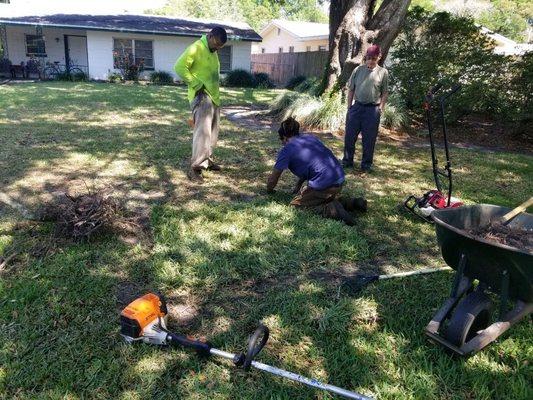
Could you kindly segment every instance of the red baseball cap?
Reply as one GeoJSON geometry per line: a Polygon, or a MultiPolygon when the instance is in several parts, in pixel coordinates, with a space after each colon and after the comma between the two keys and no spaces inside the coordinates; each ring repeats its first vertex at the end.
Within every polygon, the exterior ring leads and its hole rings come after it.
{"type": "Polygon", "coordinates": [[[379,57],[381,53],[381,49],[380,46],[376,45],[371,45],[367,50],[366,52],[366,56],[369,57],[379,57]]]}

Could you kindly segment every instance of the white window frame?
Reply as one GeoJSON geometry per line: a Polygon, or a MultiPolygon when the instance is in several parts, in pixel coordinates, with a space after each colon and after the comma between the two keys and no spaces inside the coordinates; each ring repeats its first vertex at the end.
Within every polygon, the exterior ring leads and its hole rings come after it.
{"type": "MultiPolygon", "coordinates": [[[[153,65],[150,67],[144,67],[144,70],[149,71],[155,71],[156,63],[154,52],[154,40],[152,39],[135,38],[127,37],[113,37],[112,40],[112,51],[114,54],[115,48],[115,40],[130,40],[132,44],[132,52],[134,60],[136,59],[135,50],[135,41],[142,41],[151,42],[152,44],[152,59],[153,65]]],[[[113,66],[116,70],[114,59],[113,61],[113,66]]]]}
{"type": "Polygon", "coordinates": [[[311,46],[306,46],[306,52],[310,52],[311,50],[311,46]]]}
{"type": "Polygon", "coordinates": [[[327,51],[327,49],[325,45],[319,45],[318,47],[318,51],[327,51]]]}
{"type": "MultiPolygon", "coordinates": [[[[231,45],[227,45],[222,48],[224,49],[228,49],[229,47],[229,68],[227,69],[222,69],[222,64],[220,65],[221,69],[220,68],[220,73],[225,73],[230,72],[233,68],[233,46],[231,45]]],[[[219,62],[220,60],[220,54],[218,54],[219,58],[219,62]]]]}
{"type": "Polygon", "coordinates": [[[279,53],[283,53],[283,47],[279,47],[278,50],[279,53]]]}
{"type": "Polygon", "coordinates": [[[26,54],[27,57],[47,57],[45,36],[44,35],[30,34],[25,34],[24,39],[26,54]],[[34,36],[32,37],[40,36],[42,39],[44,47],[44,53],[32,53],[28,52],[28,36],[34,36]]]}
{"type": "Polygon", "coordinates": [[[294,53],[294,46],[289,46],[289,53],[294,53]]]}

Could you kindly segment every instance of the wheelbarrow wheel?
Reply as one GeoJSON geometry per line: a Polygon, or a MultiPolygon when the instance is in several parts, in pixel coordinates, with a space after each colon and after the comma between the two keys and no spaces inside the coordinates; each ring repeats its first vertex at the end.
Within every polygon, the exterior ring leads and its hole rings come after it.
{"type": "Polygon", "coordinates": [[[445,334],[446,339],[458,347],[462,346],[476,335],[478,331],[485,329],[489,325],[492,306],[492,301],[486,294],[480,291],[475,291],[467,295],[457,306],[451,317],[445,334]]]}

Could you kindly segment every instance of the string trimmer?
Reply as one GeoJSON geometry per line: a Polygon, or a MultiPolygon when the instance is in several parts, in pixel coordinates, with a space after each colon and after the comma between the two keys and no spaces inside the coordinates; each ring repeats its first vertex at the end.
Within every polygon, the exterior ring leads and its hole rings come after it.
{"type": "Polygon", "coordinates": [[[351,399],[362,400],[372,400],[369,397],[312,379],[253,360],[266,344],[269,336],[269,331],[267,327],[261,324],[249,339],[246,353],[234,354],[214,348],[209,342],[195,339],[170,332],[167,328],[167,321],[168,313],[166,303],[162,297],[155,294],[149,293],[133,301],[122,311],[120,319],[121,327],[121,334],[128,343],[139,341],[150,344],[177,346],[194,349],[200,356],[216,356],[230,360],[238,367],[242,367],[247,372],[251,367],[323,390],[351,399]]]}

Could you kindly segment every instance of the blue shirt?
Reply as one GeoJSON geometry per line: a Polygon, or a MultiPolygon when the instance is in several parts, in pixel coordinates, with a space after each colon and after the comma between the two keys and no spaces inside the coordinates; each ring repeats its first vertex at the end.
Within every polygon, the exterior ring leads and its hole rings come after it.
{"type": "Polygon", "coordinates": [[[308,181],[308,186],[315,190],[323,190],[332,186],[344,183],[344,172],[338,160],[328,148],[315,136],[308,134],[303,134],[298,136],[293,137],[279,152],[275,166],[277,170],[281,171],[288,169],[295,175],[301,179],[308,181]]]}

